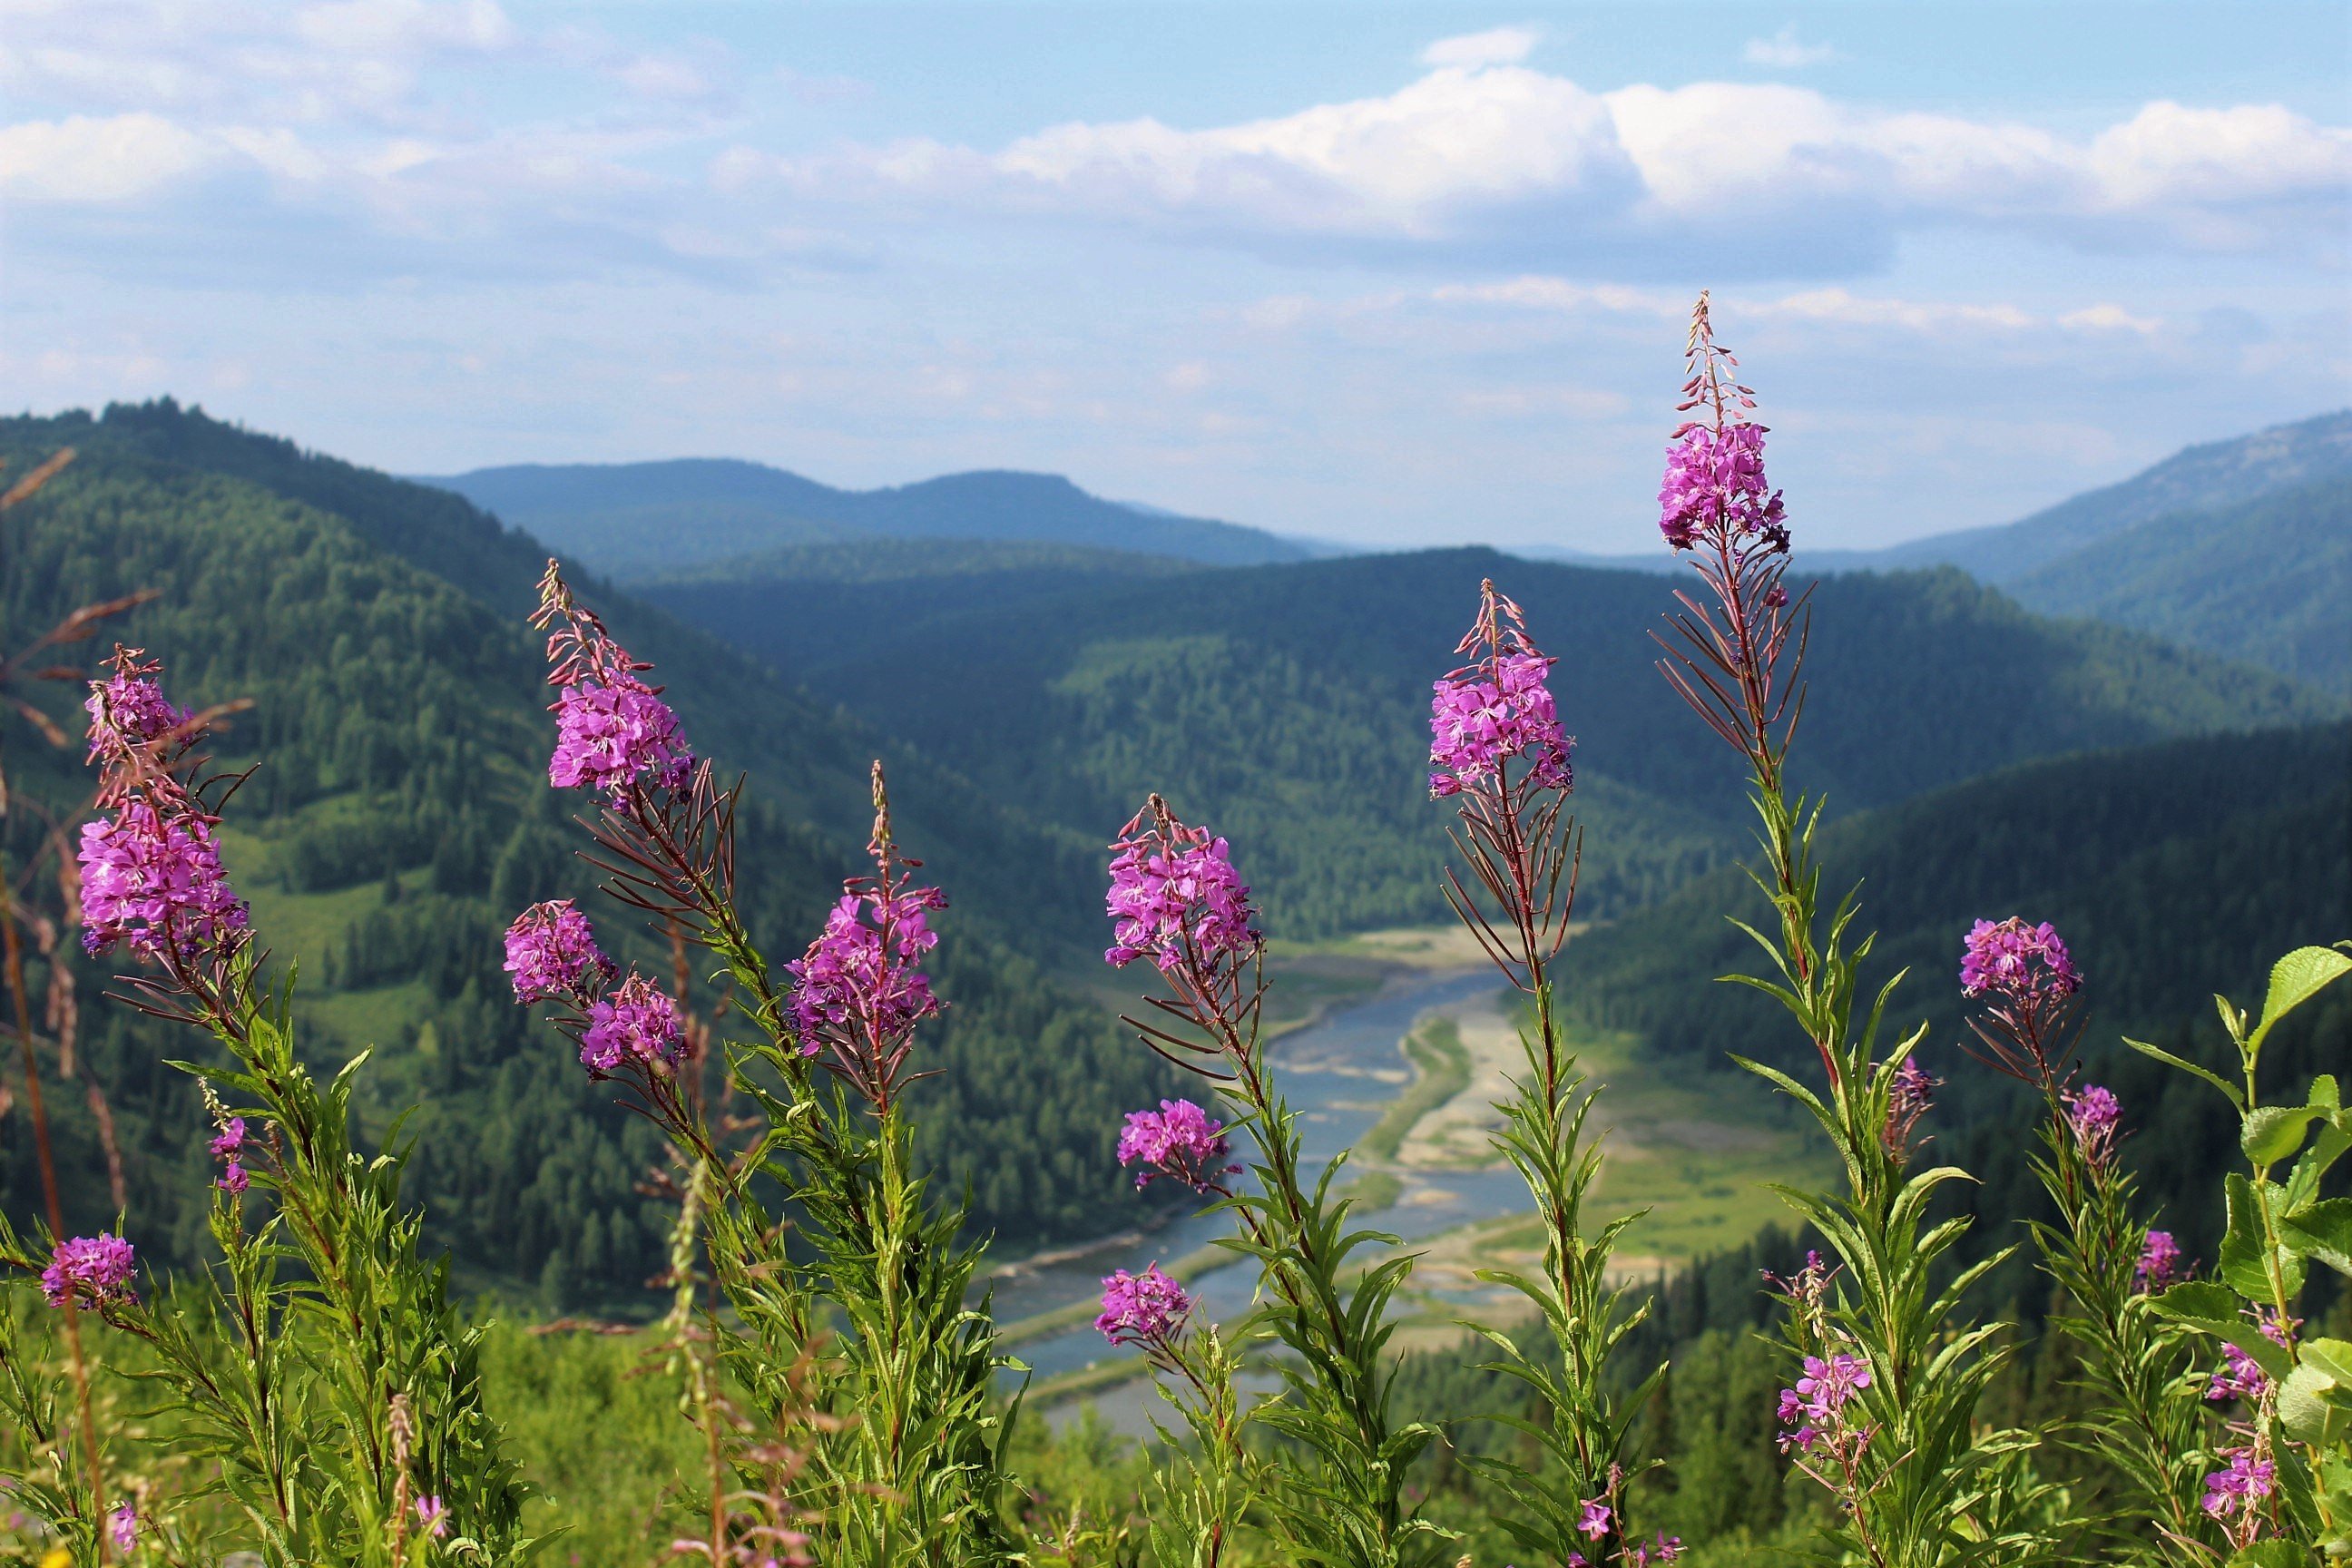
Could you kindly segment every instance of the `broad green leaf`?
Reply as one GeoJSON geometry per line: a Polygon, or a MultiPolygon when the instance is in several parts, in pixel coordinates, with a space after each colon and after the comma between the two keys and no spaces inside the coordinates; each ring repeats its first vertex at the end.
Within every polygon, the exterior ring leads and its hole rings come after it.
{"type": "Polygon", "coordinates": [[[2261,1022],[2248,1043],[2256,1046],[2280,1019],[2352,968],[2352,956],[2332,948],[2314,946],[2298,949],[2279,960],[2273,969],[2261,1022]]]}
{"type": "Polygon", "coordinates": [[[2263,1106],[2247,1112],[2242,1121],[2242,1149],[2257,1167],[2265,1167],[2293,1154],[2302,1145],[2309,1122],[2324,1113],[2308,1107],[2263,1106]]]}
{"type": "Polygon", "coordinates": [[[2272,1259],[2252,1184],[2243,1174],[2233,1173],[2226,1178],[2227,1222],[2217,1269],[2222,1280],[2242,1296],[2257,1302],[2270,1301],[2274,1294],[2270,1270],[2272,1259]]]}
{"type": "Polygon", "coordinates": [[[2244,1111],[2244,1100],[2240,1089],[2211,1070],[2149,1044],[2126,1037],[2126,1044],[2144,1055],[2203,1079],[2222,1092],[2235,1109],[2244,1111]]]}
{"type": "Polygon", "coordinates": [[[2352,1198],[2337,1197],[2315,1202],[2279,1220],[2278,1226],[2284,1241],[2305,1256],[2315,1258],[2339,1272],[2352,1276],[2352,1198]]]}
{"type": "Polygon", "coordinates": [[[2255,1543],[2239,1551],[2227,1560],[2226,1568],[2311,1568],[2312,1555],[2308,1550],[2292,1542],[2281,1539],[2273,1539],[2255,1543]]]}
{"type": "Polygon", "coordinates": [[[2337,1081],[2333,1075],[2319,1075],[2314,1079],[2306,1101],[2313,1109],[2331,1112],[2341,1109],[2337,1081]]]}
{"type": "Polygon", "coordinates": [[[2294,1441],[2317,1446],[2330,1446],[2352,1436],[2352,1389],[2311,1362],[2296,1366],[2279,1388],[2278,1414],[2282,1427],[2294,1441]]]}
{"type": "Polygon", "coordinates": [[[2326,1337],[2316,1337],[2305,1342],[2299,1349],[2299,1355],[2304,1362],[2315,1366],[2341,1384],[2352,1388],[2352,1342],[2326,1337]]]}
{"type": "Polygon", "coordinates": [[[2262,1335],[2242,1313],[2242,1302],[2238,1295],[2223,1286],[2209,1281],[2192,1281],[2180,1284],[2151,1299],[2151,1305],[2161,1315],[2238,1347],[2275,1380],[2283,1380],[2293,1371],[2294,1362],[2286,1351],[2262,1335]]]}

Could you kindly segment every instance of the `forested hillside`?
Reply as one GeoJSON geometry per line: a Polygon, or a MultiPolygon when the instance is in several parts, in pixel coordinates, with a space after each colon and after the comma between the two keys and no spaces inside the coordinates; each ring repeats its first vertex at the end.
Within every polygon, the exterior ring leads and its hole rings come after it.
{"type": "MultiPolygon", "coordinates": [[[[655,1147],[507,997],[497,934],[522,902],[586,887],[564,816],[579,805],[545,788],[541,650],[521,620],[541,552],[448,497],[326,461],[171,408],[0,426],[11,472],[68,443],[83,456],[6,521],[5,622],[13,646],[80,605],[153,584],[164,595],[109,628],[165,659],[182,700],[254,700],[218,747],[225,762],[262,762],[231,814],[230,864],[279,963],[300,962],[310,1054],[328,1061],[373,1043],[364,1115],[381,1131],[387,1108],[425,1097],[415,1192],[469,1269],[543,1289],[559,1304],[638,1284],[660,1265],[665,1220],[632,1191],[655,1147]]],[[[1041,908],[1034,889],[1056,884],[1044,839],[908,758],[898,782],[908,829],[959,906],[945,920],[940,988],[952,1005],[931,1044],[944,1075],[918,1089],[939,1107],[922,1121],[934,1169],[975,1186],[978,1222],[1018,1243],[1098,1228],[1129,1211],[1115,1183],[1078,1179],[1107,1168],[1118,1111],[1147,1100],[1160,1076],[1100,1014],[1006,947],[1008,936],[1076,940],[1078,914],[1041,908]]],[[[869,736],[655,614],[616,601],[616,628],[662,662],[692,736],[725,762],[759,769],[742,852],[748,906],[774,957],[795,954],[858,854],[869,736]],[[799,805],[823,796],[856,836],[808,822],[799,805]]],[[[205,1130],[191,1086],[161,1062],[199,1045],[97,997],[104,973],[79,963],[79,1055],[114,1118],[132,1222],[161,1257],[186,1256],[201,1227],[205,1130]]],[[[69,826],[88,792],[78,747],[50,749],[12,718],[6,749],[17,805],[6,820],[11,864],[27,863],[44,809],[69,826]]],[[[75,1219],[94,1224],[114,1207],[89,1108],[58,1097],[75,1219]]],[[[36,1192],[29,1139],[10,1134],[0,1155],[0,1201],[22,1215],[36,1192]]],[[[77,729],[79,692],[57,686],[47,706],[59,725],[77,729]]]]}
{"type": "MultiPolygon", "coordinates": [[[[2056,924],[2087,980],[2085,1048],[2094,1074],[2126,1096],[2146,1147],[2168,1152],[2141,1165],[2151,1191],[2210,1258],[2219,1223],[2210,1179],[2229,1156],[2235,1123],[2210,1089],[2121,1049],[2126,1033],[2218,1064],[2228,1047],[2211,1016],[2211,994],[2259,1001],[2270,963],[2292,948],[2352,937],[2352,725],[2338,723],[2256,733],[2216,735],[2029,763],[1831,826],[1818,844],[1826,889],[1860,888],[1857,931],[1879,933],[1864,977],[1865,992],[1907,968],[1885,1026],[1899,1036],[1927,1023],[1920,1062],[1944,1083],[1937,1119],[1945,1131],[2021,1112],[2005,1081],[1963,1054],[1965,1007],[1956,977],[1962,940],[1973,920],[2022,916],[2056,924]]],[[[1802,1072],[1814,1070],[1811,1052],[1769,997],[1715,977],[1753,968],[1762,955],[1725,917],[1758,918],[1759,896],[1741,872],[1727,868],[1569,946],[1570,1005],[1592,1024],[1638,1032],[1651,1051],[1710,1064],[1733,1052],[1802,1072]]],[[[2315,1071],[2338,1070],[2352,1047],[2352,1008],[2340,994],[2298,1020],[2268,1058],[2283,1099],[2315,1071]]],[[[2029,1212],[2033,1188],[2013,1124],[1947,1150],[1985,1180],[1979,1206],[2001,1217],[2029,1212]]]]}
{"type": "MultiPolygon", "coordinates": [[[[1064,826],[1071,844],[1101,843],[1151,787],[1230,835],[1284,936],[1445,917],[1435,890],[1444,817],[1426,802],[1423,761],[1429,683],[1446,669],[1486,575],[1520,599],[1538,639],[1560,658],[1552,685],[1578,745],[1579,809],[1589,824],[1582,909],[1598,916],[1623,912],[1677,887],[1739,843],[1741,797],[1703,734],[1649,666],[1673,584],[1655,576],[1528,563],[1481,551],[1448,551],[1192,574],[900,620],[813,658],[783,607],[712,590],[672,600],[791,678],[829,694],[994,793],[1064,826]]],[[[1952,570],[1916,574],[1831,578],[1819,590],[1802,783],[1830,791],[1833,813],[1884,805],[2037,755],[2321,716],[2334,704],[2284,679],[2111,627],[2045,621],[1952,570]]]]}
{"type": "Polygon", "coordinates": [[[2352,475],[2273,491],[2252,502],[2218,510],[2176,514],[2135,526],[2042,566],[2007,584],[2020,601],[2044,614],[2086,616],[2142,629],[2179,643],[2253,663],[2343,696],[2352,696],[2352,475]]]}

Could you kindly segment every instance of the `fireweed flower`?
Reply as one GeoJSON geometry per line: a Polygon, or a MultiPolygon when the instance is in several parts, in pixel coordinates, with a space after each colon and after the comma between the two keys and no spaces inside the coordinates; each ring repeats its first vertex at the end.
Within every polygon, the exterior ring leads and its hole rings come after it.
{"type": "Polygon", "coordinates": [[[2143,1294],[2161,1290],[2183,1278],[2181,1251],[2171,1233],[2152,1229],[2147,1234],[2140,1257],[2135,1267],[2135,1286],[2143,1294]]]}
{"type": "Polygon", "coordinates": [[[248,909],[230,889],[209,823],[191,813],[166,819],[147,800],[125,800],[115,818],[83,824],[78,855],[82,880],[85,949],[95,957],[121,944],[143,956],[186,960],[248,928],[248,909]]]}
{"type": "Polygon", "coordinates": [[[1160,1100],[1160,1110],[1128,1112],[1118,1142],[1117,1154],[1121,1166],[1140,1165],[1135,1183],[1139,1190],[1156,1177],[1167,1176],[1200,1193],[1218,1187],[1217,1176],[1240,1171],[1238,1164],[1226,1163],[1231,1148],[1221,1121],[1210,1117],[1199,1104],[1181,1099],[1160,1100]]]}
{"type": "Polygon", "coordinates": [[[2223,1343],[2223,1367],[2209,1375],[2205,1397],[2207,1401],[2219,1404],[2240,1398],[2251,1403],[2259,1401],[2270,1387],[2270,1380],[2256,1363],[2235,1344],[2223,1343]]]}
{"type": "Polygon", "coordinates": [[[1797,1428],[1779,1439],[1780,1449],[1807,1451],[1825,1441],[1833,1452],[1846,1458],[1848,1449],[1856,1454],[1868,1444],[1869,1431],[1853,1427],[1845,1414],[1847,1405],[1872,1384],[1872,1373],[1864,1358],[1841,1351],[1826,1358],[1810,1355],[1803,1359],[1803,1373],[1793,1388],[1781,1390],[1776,1412],[1780,1424],[1797,1428]]]}
{"type": "Polygon", "coordinates": [[[1694,422],[1684,426],[1675,433],[1659,493],[1661,532],[1672,549],[1689,550],[1706,539],[1759,539],[1769,552],[1786,553],[1790,542],[1781,494],[1768,489],[1763,458],[1765,426],[1750,423],[1726,423],[1717,427],[1694,422]]]}
{"type": "Polygon", "coordinates": [[[249,1174],[241,1163],[241,1153],[247,1139],[247,1126],[242,1117],[231,1117],[221,1124],[218,1133],[207,1145],[212,1157],[226,1162],[225,1168],[215,1183],[216,1186],[233,1195],[244,1193],[249,1185],[249,1174]]]}
{"type": "Polygon", "coordinates": [[[589,919],[568,899],[533,904],[516,918],[505,934],[505,971],[510,975],[517,1002],[527,1005],[559,997],[579,1005],[615,976],[615,965],[597,946],[589,919]]]}
{"type": "Polygon", "coordinates": [[[2047,996],[2067,996],[2080,988],[2082,982],[2064,943],[2049,922],[2031,927],[2022,918],[2013,917],[1999,922],[1977,920],[1966,939],[1960,974],[1964,994],[1973,998],[1990,993],[2021,1005],[2047,996]]]}
{"type": "Polygon", "coordinates": [[[129,1552],[136,1547],[139,1532],[139,1520],[134,1503],[124,1500],[110,1512],[109,1523],[111,1541],[119,1551],[129,1552]]]}
{"type": "Polygon", "coordinates": [[[558,740],[549,763],[549,778],[556,787],[593,787],[619,803],[642,783],[669,795],[683,791],[695,770],[695,759],[684,739],[675,714],[639,674],[652,666],[633,657],[608,635],[599,616],[577,605],[551,560],[531,624],[548,630],[549,684],[558,689],[558,700],[549,709],[557,718],[558,740]]]}
{"type": "Polygon", "coordinates": [[[929,927],[929,914],[948,906],[939,889],[914,887],[908,874],[922,862],[902,856],[896,847],[883,771],[878,760],[872,765],[871,786],[876,816],[867,850],[876,867],[873,877],[848,879],[822,931],[799,960],[786,965],[795,983],[791,1005],[804,1057],[830,1050],[833,1068],[864,1093],[877,1115],[887,1115],[910,1048],[913,1029],[942,1008],[919,966],[939,938],[929,927]]]}
{"type": "MultiPolygon", "coordinates": [[[[2227,1460],[2226,1468],[2206,1475],[2202,1508],[2209,1516],[2226,1522],[2236,1517],[2248,1526],[2253,1525],[2265,1500],[2272,1495],[2275,1485],[2275,1467],[2271,1460],[2260,1458],[2252,1447],[2224,1449],[2218,1457],[2227,1460]]],[[[2250,1541],[2252,1532],[2249,1529],[2245,1539],[2250,1541]]]]}
{"type": "Polygon", "coordinates": [[[1113,945],[1104,953],[1107,963],[1122,968],[1139,958],[1150,958],[1165,974],[1195,957],[1210,966],[1254,950],[1262,940],[1248,890],[1232,863],[1229,843],[1203,827],[1188,827],[1168,815],[1154,795],[1154,805],[1129,820],[1113,848],[1106,908],[1115,923],[1113,945]],[[1150,829],[1139,831],[1148,815],[1160,817],[1150,829]]]}
{"type": "Polygon", "coordinates": [[[64,1306],[69,1295],[78,1306],[96,1307],[118,1300],[133,1299],[130,1287],[135,1266],[134,1247],[118,1236],[101,1235],[65,1240],[55,1247],[52,1260],[41,1276],[42,1295],[50,1306],[64,1306]]]}
{"type": "Polygon", "coordinates": [[[1120,1268],[1103,1279],[1102,1310],[1094,1325],[1115,1345],[1137,1344],[1165,1352],[1192,1310],[1192,1300],[1175,1281],[1152,1264],[1139,1276],[1120,1268]]]}
{"type": "Polygon", "coordinates": [[[633,971],[616,990],[593,1005],[582,1040],[580,1060],[599,1077],[630,1065],[659,1071],[676,1059],[682,1047],[681,1025],[669,993],[633,971]]]}
{"type": "Polygon", "coordinates": [[[1603,1498],[1582,1500],[1577,1529],[1590,1539],[1598,1540],[1608,1532],[1614,1512],[1603,1498]]]}
{"type": "Polygon", "coordinates": [[[436,1539],[445,1538],[448,1532],[447,1510],[442,1500],[436,1494],[416,1498],[414,1507],[421,1527],[436,1539]]]}
{"type": "Polygon", "coordinates": [[[191,714],[170,704],[152,677],[160,671],[160,665],[140,661],[138,649],[119,649],[115,659],[116,674],[107,681],[90,681],[90,695],[83,706],[89,716],[88,761],[112,763],[129,759],[138,748],[152,744],[187,721],[191,714]]]}
{"type": "Polygon", "coordinates": [[[1481,618],[1455,650],[1458,655],[1482,651],[1482,658],[1450,672],[1434,684],[1431,716],[1430,785],[1433,797],[1451,796],[1496,779],[1506,761],[1526,758],[1529,780],[1536,787],[1566,791],[1572,786],[1571,742],[1564,733],[1547,679],[1555,661],[1527,640],[1519,607],[1486,584],[1481,618]]]}
{"type": "Polygon", "coordinates": [[[2066,1119],[2076,1147],[2085,1163],[2095,1170],[2104,1170],[2113,1158],[2116,1139],[2121,1118],[2121,1104],[2112,1091],[2093,1084],[2063,1097],[2066,1119]]]}
{"type": "Polygon", "coordinates": [[[1882,1140],[1888,1152],[1899,1161],[1908,1158],[1911,1135],[1917,1122],[1932,1106],[1932,1090],[1942,1084],[1916,1064],[1916,1058],[1907,1058],[1893,1077],[1885,1121],[1882,1131],[1882,1140]]]}

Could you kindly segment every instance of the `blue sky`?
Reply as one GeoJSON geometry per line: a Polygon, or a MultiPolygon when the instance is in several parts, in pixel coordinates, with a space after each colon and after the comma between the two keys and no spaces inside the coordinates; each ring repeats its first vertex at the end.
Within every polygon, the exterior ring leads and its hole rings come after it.
{"type": "Polygon", "coordinates": [[[859,487],[984,466],[1060,470],[1101,494],[1381,546],[1463,541],[1645,549],[1689,297],[1702,285],[1761,394],[1801,541],[1858,546],[2009,518],[2203,440],[2352,402],[2349,8],[2340,5],[1643,5],[529,4],[527,0],[0,0],[0,198],[5,205],[0,368],[17,405],[41,410],[168,393],[320,448],[408,473],[508,462],[743,455],[859,487]]]}

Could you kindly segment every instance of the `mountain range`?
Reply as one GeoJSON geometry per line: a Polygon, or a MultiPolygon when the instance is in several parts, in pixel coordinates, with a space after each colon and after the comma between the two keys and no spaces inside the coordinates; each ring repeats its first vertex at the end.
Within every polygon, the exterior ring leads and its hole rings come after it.
{"type": "Polygon", "coordinates": [[[860,491],[835,489],[784,470],[735,459],[680,459],[617,465],[512,465],[420,480],[455,492],[601,572],[623,574],[688,568],[793,545],[889,539],[992,539],[1124,550],[1222,566],[1302,559],[1328,549],[1258,530],[1095,497],[1058,475],[1004,471],[964,472],[899,487],[860,491]]]}

